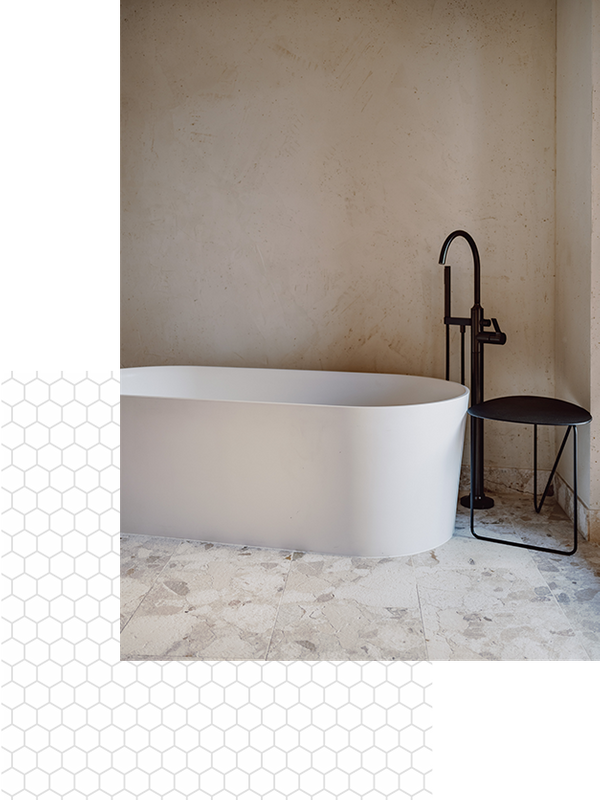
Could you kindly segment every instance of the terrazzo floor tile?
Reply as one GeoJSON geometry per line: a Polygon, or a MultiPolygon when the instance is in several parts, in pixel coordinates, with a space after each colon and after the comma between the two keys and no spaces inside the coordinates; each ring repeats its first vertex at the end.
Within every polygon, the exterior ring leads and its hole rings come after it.
{"type": "Polygon", "coordinates": [[[590,660],[581,641],[538,571],[533,567],[529,570],[497,567],[483,570],[468,568],[422,572],[417,575],[429,660],[590,660]]]}
{"type": "Polygon", "coordinates": [[[415,579],[410,558],[363,559],[305,554],[293,561],[274,630],[272,642],[267,658],[271,660],[305,660],[317,657],[326,660],[398,660],[417,660],[426,658],[426,653],[415,579]]]}
{"type": "Polygon", "coordinates": [[[592,660],[600,660],[600,548],[584,541],[580,543],[577,554],[567,559],[557,555],[538,553],[534,554],[534,561],[567,618],[579,633],[584,647],[592,660]]]}
{"type": "Polygon", "coordinates": [[[292,554],[287,551],[222,546],[186,541],[181,544],[121,634],[121,651],[129,658],[139,656],[160,658],[166,656],[192,657],[209,660],[262,660],[266,655],[280,598],[289,569],[292,554]]]}
{"type": "MultiPolygon", "coordinates": [[[[282,660],[600,660],[600,546],[581,541],[575,556],[558,556],[475,539],[469,531],[469,510],[458,504],[454,536],[440,548],[407,558],[353,558],[127,535],[122,537],[122,621],[121,654],[122,659],[282,660]]],[[[496,538],[564,549],[572,544],[572,523],[550,497],[540,515],[535,514],[531,494],[494,491],[495,508],[476,512],[476,532],[496,538]]]]}
{"type": "Polygon", "coordinates": [[[161,571],[181,544],[180,540],[148,536],[121,535],[121,618],[120,622],[122,630],[138,607],[145,596],[152,587],[161,571]]]}
{"type": "MultiPolygon", "coordinates": [[[[570,616],[538,567],[544,558],[558,559],[562,570],[569,576],[573,568],[572,557],[544,554],[529,550],[473,539],[470,532],[469,509],[458,506],[456,534],[440,559],[439,567],[465,567],[453,555],[470,554],[469,562],[486,568],[478,577],[497,580],[494,590],[496,598],[503,595],[502,583],[510,576],[497,573],[497,567],[510,568],[514,574],[523,576],[530,586],[520,586],[518,607],[514,608],[516,593],[512,591],[505,609],[495,616],[490,612],[494,607],[486,597],[465,589],[464,605],[454,608],[458,617],[463,610],[469,623],[480,621],[488,625],[468,626],[461,635],[463,625],[457,619],[446,616],[428,647],[431,659],[466,660],[484,658],[554,660],[585,660],[590,658],[593,647],[590,641],[587,647],[583,629],[587,624],[573,612],[570,616]],[[513,634],[520,624],[531,629],[525,643],[513,634]],[[540,599],[557,601],[542,612],[539,607],[540,599]],[[499,623],[504,629],[499,637],[493,627],[499,623]],[[480,609],[468,606],[479,601],[480,609]],[[551,626],[542,628],[543,618],[551,626]],[[460,551],[456,546],[456,542],[463,540],[460,551]]],[[[540,515],[534,511],[532,494],[493,492],[496,504],[493,509],[475,512],[475,531],[481,535],[545,547],[568,549],[572,546],[572,523],[552,498],[547,498],[540,515]]],[[[418,578],[426,630],[436,631],[435,608],[427,591],[427,583],[418,578]]],[[[588,632],[591,636],[597,614],[589,604],[578,607],[586,614],[588,632]]],[[[457,606],[457,601],[446,595],[442,602],[447,607],[457,606]]],[[[421,555],[414,559],[418,568],[426,562],[421,555]]],[[[598,547],[584,543],[593,552],[598,552],[598,547]]]]}
{"type": "MultiPolygon", "coordinates": [[[[513,492],[509,493],[497,491],[490,495],[495,501],[495,507],[487,510],[476,510],[474,517],[474,528],[476,533],[485,536],[510,541],[518,541],[539,546],[568,549],[572,546],[573,534],[573,524],[552,497],[547,498],[540,514],[535,512],[532,495],[513,492]]],[[[475,540],[470,531],[470,510],[458,505],[455,534],[475,540]]]]}

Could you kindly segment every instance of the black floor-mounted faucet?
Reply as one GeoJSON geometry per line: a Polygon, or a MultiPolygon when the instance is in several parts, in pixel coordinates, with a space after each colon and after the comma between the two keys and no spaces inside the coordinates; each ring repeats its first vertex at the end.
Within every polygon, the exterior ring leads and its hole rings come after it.
{"type": "MultiPolygon", "coordinates": [[[[444,242],[440,253],[439,264],[445,265],[449,246],[456,237],[463,237],[468,243],[472,252],[474,264],[474,301],[470,317],[451,317],[451,266],[445,266],[444,274],[444,323],[446,327],[446,381],[450,376],[450,325],[460,325],[461,339],[461,383],[465,384],[464,367],[465,360],[464,351],[464,336],[466,327],[471,326],[471,406],[483,402],[484,344],[505,345],[507,336],[501,331],[496,318],[485,319],[480,302],[480,260],[476,243],[469,233],[461,230],[456,230],[448,236],[444,242]],[[487,332],[483,329],[492,325],[494,332],[487,332]]],[[[494,504],[493,499],[485,495],[483,481],[483,420],[471,416],[471,436],[475,444],[474,482],[472,487],[474,508],[491,508],[494,504]]],[[[470,495],[461,498],[461,504],[465,507],[470,507],[470,495]]]]}

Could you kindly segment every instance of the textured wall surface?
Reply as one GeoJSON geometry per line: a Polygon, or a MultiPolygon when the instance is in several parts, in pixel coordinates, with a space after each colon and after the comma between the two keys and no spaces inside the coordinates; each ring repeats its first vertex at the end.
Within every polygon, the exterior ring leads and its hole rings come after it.
{"type": "Polygon", "coordinates": [[[592,510],[590,527],[592,536],[595,541],[600,541],[600,351],[600,4],[599,0],[592,2],[592,135],[591,139],[592,161],[592,179],[591,183],[592,201],[591,288],[592,295],[591,324],[591,412],[594,418],[591,435],[590,470],[590,506],[592,510]]]}
{"type": "MultiPolygon", "coordinates": [[[[175,363],[392,372],[443,376],[443,269],[436,263],[446,234],[462,227],[476,238],[482,257],[482,303],[488,316],[497,316],[509,339],[506,347],[486,349],[486,395],[554,392],[554,224],[555,6],[546,0],[431,0],[346,0],[223,0],[217,3],[125,1],[123,7],[123,159],[122,364],[128,366],[175,363]]],[[[487,461],[496,466],[530,467],[530,435],[516,427],[488,427],[487,461]]],[[[460,241],[453,243],[448,260],[453,266],[453,313],[466,315],[473,301],[470,250],[460,241]]]]}
{"type": "MultiPolygon", "coordinates": [[[[557,162],[556,203],[555,363],[556,394],[590,409],[594,418],[591,425],[582,429],[579,469],[579,495],[586,508],[590,538],[600,542],[600,444],[598,434],[598,420],[600,416],[600,172],[600,135],[598,107],[598,89],[600,78],[600,2],[596,0],[559,0],[557,11],[557,162]]],[[[561,463],[562,475],[568,485],[572,485],[572,460],[569,453],[561,463]]]]}

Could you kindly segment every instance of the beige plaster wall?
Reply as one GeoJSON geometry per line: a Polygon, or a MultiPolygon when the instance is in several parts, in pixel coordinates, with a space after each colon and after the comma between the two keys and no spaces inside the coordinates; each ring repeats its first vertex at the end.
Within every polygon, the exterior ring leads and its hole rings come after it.
{"type": "Polygon", "coordinates": [[[591,412],[594,419],[591,429],[590,472],[590,538],[600,543],[600,0],[592,0],[592,44],[591,48],[592,66],[592,122],[591,145],[592,160],[591,169],[591,350],[591,412]]]}
{"type": "MultiPolygon", "coordinates": [[[[556,349],[556,395],[591,409],[592,397],[591,389],[592,343],[591,337],[592,197],[592,0],[559,0],[557,11],[557,173],[556,196],[556,305],[555,313],[556,349]]],[[[590,442],[590,427],[581,428],[581,456],[579,460],[579,495],[588,509],[591,503],[590,442]]],[[[563,458],[559,472],[572,488],[572,460],[570,448],[563,458]]]]}
{"type": "MultiPolygon", "coordinates": [[[[482,302],[487,316],[497,316],[509,343],[486,349],[486,395],[554,392],[555,3],[542,0],[222,0],[215,2],[123,0],[123,156],[122,359],[123,366],[184,363],[409,373],[444,376],[443,271],[437,262],[442,241],[453,229],[464,228],[475,237],[482,257],[482,302]]],[[[487,426],[486,461],[490,466],[531,467],[530,432],[517,426],[487,426]]],[[[473,301],[470,251],[457,241],[450,250],[454,286],[453,313],[466,316],[473,301]]],[[[548,435],[542,453],[547,463],[553,444],[548,435]]]]}

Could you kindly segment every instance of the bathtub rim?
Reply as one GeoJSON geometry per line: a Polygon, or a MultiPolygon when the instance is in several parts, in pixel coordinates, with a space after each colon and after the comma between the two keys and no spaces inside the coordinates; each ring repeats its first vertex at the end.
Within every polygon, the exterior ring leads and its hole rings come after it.
{"type": "Polygon", "coordinates": [[[333,403],[322,403],[258,399],[187,397],[172,395],[167,396],[153,393],[135,394],[122,391],[122,380],[121,385],[120,397],[144,399],[148,398],[169,401],[179,401],[183,400],[206,403],[240,403],[321,408],[385,410],[411,408],[448,403],[469,401],[470,388],[457,382],[429,376],[395,373],[362,372],[343,370],[307,370],[272,367],[246,367],[203,365],[149,365],[140,367],[120,367],[120,374],[135,370],[150,370],[163,371],[180,369],[193,370],[203,370],[203,369],[232,371],[263,371],[333,375],[363,375],[376,377],[386,376],[449,384],[460,390],[453,396],[439,399],[428,399],[418,403],[369,404],[333,403]]]}

